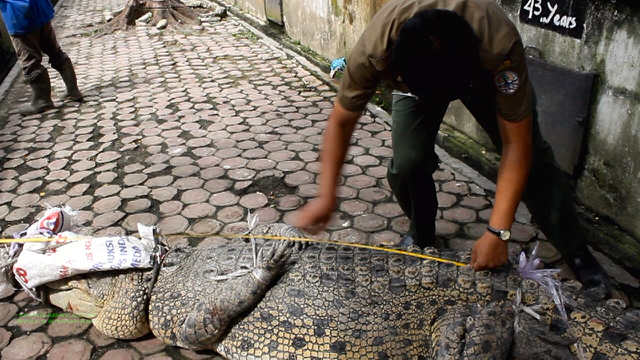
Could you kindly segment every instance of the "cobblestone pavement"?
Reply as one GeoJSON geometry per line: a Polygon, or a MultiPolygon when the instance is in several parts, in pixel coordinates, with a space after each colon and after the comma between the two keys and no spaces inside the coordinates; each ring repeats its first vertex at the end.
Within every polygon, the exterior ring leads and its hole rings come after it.
{"type": "MultiPolygon", "coordinates": [[[[58,103],[55,110],[24,118],[14,113],[17,103],[25,103],[30,93],[21,81],[14,82],[0,107],[0,229],[4,238],[24,229],[42,214],[46,204],[53,206],[66,204],[79,211],[75,226],[86,235],[130,234],[136,231],[136,223],[157,224],[172,243],[205,244],[209,241],[181,234],[237,233],[245,229],[247,211],[259,214],[260,222],[290,221],[296,210],[317,193],[318,153],[323,129],[335,95],[334,89],[289,54],[248,30],[240,20],[231,17],[221,22],[161,31],[149,27],[97,37],[94,31],[105,10],[120,8],[126,0],[65,0],[54,22],[62,46],[75,63],[81,89],[86,95],[85,103],[58,103]]],[[[150,336],[138,341],[120,341],[103,336],[90,324],[73,317],[46,317],[56,311],[33,300],[22,291],[9,291],[0,296],[0,347],[2,359],[193,359],[218,358],[212,353],[197,353],[168,347],[150,336]]],[[[322,237],[360,243],[397,243],[408,229],[408,221],[393,198],[384,176],[390,155],[390,128],[385,119],[369,114],[363,117],[355,131],[342,178],[339,209],[322,237]]],[[[467,250],[484,230],[490,214],[495,185],[439,149],[442,164],[436,175],[439,204],[437,231],[441,246],[467,250]]],[[[533,226],[524,206],[518,212],[510,250],[513,256],[541,239],[540,254],[545,262],[565,269],[564,275],[571,276],[555,250],[533,226]]],[[[620,286],[638,286],[638,282],[611,261],[598,255],[620,286]]],[[[59,93],[65,88],[58,74],[50,70],[55,91],[59,93]]]]}

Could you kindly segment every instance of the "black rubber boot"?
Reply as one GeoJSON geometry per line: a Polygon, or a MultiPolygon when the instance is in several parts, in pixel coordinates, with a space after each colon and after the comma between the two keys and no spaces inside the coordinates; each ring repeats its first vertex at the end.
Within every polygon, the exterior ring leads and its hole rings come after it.
{"type": "Polygon", "coordinates": [[[568,265],[576,277],[576,279],[582,283],[586,289],[591,289],[604,296],[610,296],[612,293],[612,287],[608,275],[586,246],[579,250],[575,250],[563,256],[568,265]]]}
{"type": "Polygon", "coordinates": [[[47,71],[43,69],[30,83],[33,92],[31,104],[18,110],[21,115],[30,115],[40,113],[55,107],[51,99],[51,88],[50,79],[47,71]]]}
{"type": "Polygon", "coordinates": [[[78,101],[78,102],[83,100],[83,96],[79,89],[77,84],[77,80],[74,68],[72,63],[70,59],[67,59],[54,67],[60,74],[66,86],[66,92],[61,98],[69,98],[74,101],[78,101]]]}

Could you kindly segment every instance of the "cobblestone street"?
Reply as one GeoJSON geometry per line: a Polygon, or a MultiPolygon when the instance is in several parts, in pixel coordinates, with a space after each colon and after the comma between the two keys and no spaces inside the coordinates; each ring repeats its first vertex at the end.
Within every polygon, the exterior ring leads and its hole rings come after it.
{"type": "MultiPolygon", "coordinates": [[[[67,205],[79,212],[75,224],[79,233],[94,236],[135,234],[136,224],[157,225],[171,244],[208,245],[217,240],[206,235],[218,233],[238,233],[247,229],[247,212],[258,214],[260,223],[290,222],[296,211],[317,193],[318,154],[323,132],[336,92],[324,77],[272,42],[264,39],[235,16],[199,26],[157,30],[154,26],[106,34],[96,32],[105,12],[122,7],[126,0],[64,0],[53,22],[61,45],[74,62],[85,103],[61,103],[54,94],[57,109],[24,118],[16,113],[17,105],[26,103],[31,93],[20,74],[0,102],[0,229],[3,238],[10,238],[40,217],[48,206],[67,205]]],[[[122,341],[105,337],[90,324],[69,316],[47,324],[47,314],[60,312],[34,300],[22,290],[0,293],[0,350],[2,359],[210,359],[220,359],[212,352],[197,353],[167,346],[150,335],[140,340],[122,341]]],[[[407,231],[409,223],[393,197],[386,181],[386,166],[391,156],[389,120],[369,113],[362,118],[354,134],[339,190],[339,207],[326,232],[318,237],[358,243],[396,244],[407,231]]],[[[442,164],[436,173],[439,207],[437,225],[438,246],[469,250],[475,239],[485,232],[496,185],[438,148],[442,164]]],[[[522,250],[530,251],[540,239],[539,255],[545,263],[563,269],[563,276],[572,277],[557,252],[535,228],[524,205],[519,208],[510,249],[513,260],[522,250]]],[[[638,281],[602,254],[596,254],[619,287],[639,287],[638,281]]],[[[60,75],[47,65],[56,95],[65,89],[60,75]]]]}

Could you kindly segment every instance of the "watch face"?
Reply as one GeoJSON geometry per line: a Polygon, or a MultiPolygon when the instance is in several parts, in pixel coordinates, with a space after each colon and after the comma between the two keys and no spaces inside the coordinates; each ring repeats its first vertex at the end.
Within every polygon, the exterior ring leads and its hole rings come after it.
{"type": "Polygon", "coordinates": [[[500,238],[505,241],[510,239],[510,235],[511,235],[509,230],[503,230],[500,234],[500,238]]]}

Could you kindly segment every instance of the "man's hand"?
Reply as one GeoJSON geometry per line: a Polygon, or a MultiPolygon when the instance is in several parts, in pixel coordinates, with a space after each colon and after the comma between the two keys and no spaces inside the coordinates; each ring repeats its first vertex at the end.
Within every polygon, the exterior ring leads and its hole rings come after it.
{"type": "Polygon", "coordinates": [[[482,237],[479,238],[473,248],[470,265],[476,270],[484,270],[493,268],[502,265],[508,261],[508,251],[507,242],[504,241],[489,233],[485,233],[482,237]]]}
{"type": "Polygon", "coordinates": [[[298,215],[294,225],[298,228],[304,230],[309,233],[314,235],[323,230],[329,221],[335,206],[335,199],[328,196],[315,198],[300,210],[297,215],[298,215]]]}

